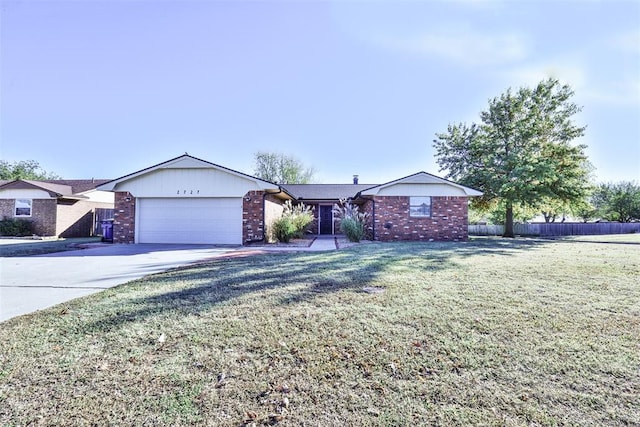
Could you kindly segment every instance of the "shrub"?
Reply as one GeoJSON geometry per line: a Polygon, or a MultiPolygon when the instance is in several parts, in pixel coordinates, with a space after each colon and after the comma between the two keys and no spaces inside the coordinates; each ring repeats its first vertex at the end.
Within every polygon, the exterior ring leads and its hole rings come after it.
{"type": "Polygon", "coordinates": [[[364,238],[366,232],[365,228],[368,215],[364,212],[359,212],[359,206],[351,203],[344,199],[334,206],[333,213],[341,219],[340,229],[351,242],[358,242],[364,238]]]}
{"type": "Polygon", "coordinates": [[[293,222],[290,217],[286,216],[281,216],[281,217],[272,222],[272,235],[277,241],[287,243],[289,242],[291,238],[295,236],[296,232],[296,228],[293,222]]]}
{"type": "Polygon", "coordinates": [[[294,205],[289,200],[285,202],[283,212],[281,217],[274,221],[271,225],[269,234],[278,241],[288,243],[293,237],[303,237],[308,225],[314,220],[312,209],[302,203],[294,205]]]}
{"type": "Polygon", "coordinates": [[[0,220],[0,235],[5,236],[12,236],[16,237],[31,236],[34,230],[32,222],[28,220],[19,218],[5,218],[2,220],[0,220]]]}
{"type": "Polygon", "coordinates": [[[308,227],[312,222],[314,218],[311,207],[307,206],[302,203],[296,205],[292,205],[291,201],[286,201],[284,207],[283,215],[290,217],[295,229],[295,237],[303,237],[308,227]]]}
{"type": "Polygon", "coordinates": [[[340,229],[347,237],[350,241],[354,242],[358,242],[364,238],[365,231],[363,223],[351,217],[348,217],[343,219],[340,225],[340,229]]]}

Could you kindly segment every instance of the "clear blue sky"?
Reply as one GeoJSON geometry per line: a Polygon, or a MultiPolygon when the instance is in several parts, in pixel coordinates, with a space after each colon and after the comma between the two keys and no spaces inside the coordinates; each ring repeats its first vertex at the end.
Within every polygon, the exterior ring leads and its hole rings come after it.
{"type": "Polygon", "coordinates": [[[576,122],[588,126],[584,139],[598,181],[640,180],[640,2],[636,1],[396,1],[93,1],[1,1],[1,70],[1,158],[8,161],[35,159],[46,169],[68,178],[114,178],[186,153],[251,174],[254,152],[261,150],[289,153],[316,169],[318,182],[350,182],[352,174],[359,174],[361,182],[383,182],[423,170],[439,175],[432,144],[436,132],[444,132],[449,122],[476,121],[489,100],[511,87],[530,86],[551,75],[572,86],[576,93],[574,101],[584,107],[576,122]]]}

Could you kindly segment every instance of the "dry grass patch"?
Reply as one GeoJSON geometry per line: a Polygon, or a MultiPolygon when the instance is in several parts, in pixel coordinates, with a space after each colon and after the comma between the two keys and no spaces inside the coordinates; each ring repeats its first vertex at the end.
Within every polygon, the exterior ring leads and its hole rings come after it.
{"type": "Polygon", "coordinates": [[[0,330],[0,424],[7,425],[318,425],[632,425],[640,423],[638,392],[640,385],[640,235],[611,239],[607,236],[595,242],[566,239],[561,241],[477,239],[465,243],[370,244],[328,253],[269,254],[223,259],[150,277],[32,315],[5,322],[0,330]],[[384,288],[383,293],[363,293],[363,287],[384,288]]]}

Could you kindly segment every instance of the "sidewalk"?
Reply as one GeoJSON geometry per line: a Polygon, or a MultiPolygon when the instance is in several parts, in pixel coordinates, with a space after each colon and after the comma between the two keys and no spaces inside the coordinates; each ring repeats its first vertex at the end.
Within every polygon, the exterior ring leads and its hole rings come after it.
{"type": "Polygon", "coordinates": [[[332,234],[328,236],[319,236],[314,240],[312,244],[307,250],[312,251],[323,251],[336,250],[337,248],[335,238],[332,234]]]}
{"type": "Polygon", "coordinates": [[[329,251],[338,249],[337,248],[335,235],[322,235],[314,238],[312,244],[308,246],[299,246],[293,245],[289,246],[285,245],[270,245],[266,244],[252,245],[247,247],[239,248],[240,251],[249,248],[260,250],[277,252],[281,251],[292,252],[301,251],[299,252],[318,251],[329,251]]]}

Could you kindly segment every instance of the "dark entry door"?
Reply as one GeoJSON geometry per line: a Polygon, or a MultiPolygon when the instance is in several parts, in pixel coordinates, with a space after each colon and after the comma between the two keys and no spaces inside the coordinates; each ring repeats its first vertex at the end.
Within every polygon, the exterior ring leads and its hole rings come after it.
{"type": "Polygon", "coordinates": [[[333,218],[332,210],[332,206],[324,206],[320,205],[319,220],[320,234],[333,234],[332,226],[333,218]]]}

